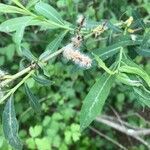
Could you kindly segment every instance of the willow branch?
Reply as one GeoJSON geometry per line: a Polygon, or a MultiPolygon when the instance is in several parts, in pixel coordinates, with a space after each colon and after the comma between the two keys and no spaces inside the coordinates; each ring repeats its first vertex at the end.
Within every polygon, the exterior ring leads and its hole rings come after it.
{"type": "Polygon", "coordinates": [[[111,142],[120,148],[124,150],[126,150],[128,149],[116,141],[102,133],[98,130],[92,127],[89,127],[92,131],[96,133],[107,140],[111,142]]]}
{"type": "Polygon", "coordinates": [[[137,140],[149,148],[150,148],[150,144],[148,143],[139,136],[144,135],[148,135],[150,132],[149,130],[150,130],[150,129],[145,129],[142,131],[142,128],[141,130],[137,130],[129,128],[127,128],[115,122],[109,120],[102,117],[97,117],[96,120],[97,121],[113,128],[127,135],[132,137],[133,138],[137,140]]]}
{"type": "MultiPolygon", "coordinates": [[[[35,63],[32,64],[26,68],[17,73],[13,75],[12,75],[10,79],[7,79],[1,82],[0,85],[1,87],[5,87],[6,86],[13,81],[26,74],[30,72],[31,70],[36,69],[37,64],[35,63]]],[[[63,49],[62,48],[57,51],[53,53],[46,58],[44,62],[46,63],[47,62],[54,57],[58,55],[63,52],[63,49]]]]}

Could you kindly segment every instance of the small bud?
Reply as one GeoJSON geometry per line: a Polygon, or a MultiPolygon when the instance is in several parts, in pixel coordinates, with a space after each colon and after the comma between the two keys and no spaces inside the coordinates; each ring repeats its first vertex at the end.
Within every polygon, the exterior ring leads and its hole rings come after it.
{"type": "Polygon", "coordinates": [[[130,33],[134,33],[135,31],[132,29],[131,29],[126,30],[130,33]]]}
{"type": "Polygon", "coordinates": [[[132,15],[131,17],[128,17],[130,18],[126,20],[125,23],[127,26],[128,27],[132,24],[133,20],[133,19],[132,15]]]}

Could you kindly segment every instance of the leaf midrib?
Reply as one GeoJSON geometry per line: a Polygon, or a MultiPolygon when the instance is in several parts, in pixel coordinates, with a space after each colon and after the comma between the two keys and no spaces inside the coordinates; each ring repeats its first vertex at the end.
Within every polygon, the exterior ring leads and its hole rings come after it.
{"type": "Polygon", "coordinates": [[[107,79],[102,86],[97,95],[94,102],[93,103],[89,110],[89,115],[91,115],[91,111],[94,106],[97,102],[98,100],[98,96],[99,98],[100,94],[105,86],[107,82],[111,76],[110,74],[107,79]]]}
{"type": "Polygon", "coordinates": [[[56,19],[60,24],[61,22],[61,25],[63,25],[61,21],[56,17],[49,11],[48,11],[42,7],[39,6],[41,5],[37,5],[37,7],[38,7],[42,10],[46,12],[56,19]]]}

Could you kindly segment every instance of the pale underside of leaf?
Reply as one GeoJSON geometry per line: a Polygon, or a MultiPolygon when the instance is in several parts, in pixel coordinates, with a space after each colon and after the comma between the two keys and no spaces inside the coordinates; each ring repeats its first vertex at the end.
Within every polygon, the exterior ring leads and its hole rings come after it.
{"type": "Polygon", "coordinates": [[[18,136],[18,127],[19,127],[16,117],[14,105],[13,101],[13,97],[11,96],[7,102],[5,108],[4,107],[3,118],[3,129],[5,137],[9,142],[10,145],[16,149],[20,150],[21,148],[22,150],[22,144],[18,136]]]}

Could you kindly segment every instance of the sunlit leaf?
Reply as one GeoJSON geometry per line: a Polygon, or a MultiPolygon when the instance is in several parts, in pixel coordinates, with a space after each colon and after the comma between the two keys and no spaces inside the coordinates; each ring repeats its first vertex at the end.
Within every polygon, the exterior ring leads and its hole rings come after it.
{"type": "Polygon", "coordinates": [[[98,115],[101,113],[102,109],[107,98],[113,83],[114,83],[115,77],[114,75],[104,74],[96,81],[96,82],[92,87],[84,100],[82,107],[81,112],[80,122],[81,130],[83,130],[87,127],[89,126],[89,125],[96,117],[98,115]]]}
{"type": "Polygon", "coordinates": [[[26,11],[23,10],[17,7],[8,5],[1,3],[0,4],[0,13],[15,13],[26,14],[26,11]]]}
{"type": "Polygon", "coordinates": [[[117,79],[117,81],[129,86],[133,86],[138,87],[142,85],[142,84],[139,80],[135,79],[131,79],[127,74],[123,73],[118,73],[116,77],[117,79]]]}
{"type": "Polygon", "coordinates": [[[28,2],[26,8],[29,8],[33,6],[38,2],[41,0],[31,0],[29,1],[28,2]]]}
{"type": "Polygon", "coordinates": [[[20,1],[21,0],[13,0],[11,1],[19,7],[23,9],[25,9],[25,8],[20,1]]]}
{"type": "Polygon", "coordinates": [[[3,32],[11,32],[16,31],[20,29],[20,27],[25,27],[23,26],[28,25],[26,24],[30,22],[28,21],[30,21],[34,18],[31,16],[24,16],[22,17],[13,18],[8,20],[7,20],[4,22],[0,24],[0,31],[3,32]]]}
{"type": "Polygon", "coordinates": [[[18,136],[18,130],[19,126],[17,121],[16,116],[14,105],[14,101],[12,95],[8,100],[5,106],[3,113],[2,121],[3,125],[3,129],[5,137],[8,141],[11,146],[15,149],[17,150],[21,150],[22,148],[22,144],[18,136]]]}
{"type": "Polygon", "coordinates": [[[150,88],[150,76],[139,66],[132,61],[128,59],[123,59],[122,62],[123,64],[124,65],[119,68],[120,72],[123,72],[131,74],[135,74],[141,77],[148,85],[150,88]]]}
{"type": "Polygon", "coordinates": [[[35,5],[35,9],[37,12],[38,13],[41,15],[42,15],[47,18],[51,21],[55,22],[55,23],[63,25],[63,21],[60,15],[53,7],[48,4],[43,2],[40,2],[35,5]]]}

